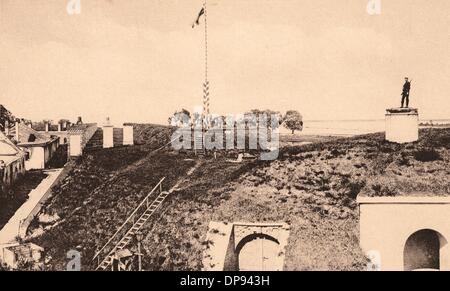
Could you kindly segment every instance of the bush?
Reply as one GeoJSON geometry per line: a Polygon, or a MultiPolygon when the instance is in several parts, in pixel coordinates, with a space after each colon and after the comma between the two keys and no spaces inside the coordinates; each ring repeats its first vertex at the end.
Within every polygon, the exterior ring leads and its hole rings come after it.
{"type": "Polygon", "coordinates": [[[358,195],[365,186],[366,185],[366,181],[364,180],[358,180],[354,181],[351,181],[348,186],[349,189],[348,196],[353,199],[356,199],[358,195]]]}
{"type": "Polygon", "coordinates": [[[353,200],[357,198],[358,195],[361,191],[366,185],[366,180],[364,179],[356,178],[358,179],[344,177],[342,181],[342,185],[346,188],[346,195],[353,200]]]}
{"type": "Polygon", "coordinates": [[[417,161],[424,162],[429,162],[438,160],[442,160],[442,159],[439,153],[433,148],[434,149],[421,149],[415,152],[414,155],[414,156],[417,161]]]}
{"type": "Polygon", "coordinates": [[[375,197],[393,197],[398,195],[399,194],[398,189],[395,183],[383,182],[377,182],[371,185],[371,187],[372,193],[368,196],[375,197]]]}
{"type": "Polygon", "coordinates": [[[407,152],[402,152],[399,161],[398,159],[398,164],[401,166],[410,166],[410,162],[409,155],[407,152]]]}
{"type": "Polygon", "coordinates": [[[330,153],[332,156],[332,157],[336,158],[346,154],[346,152],[342,150],[343,151],[341,151],[337,149],[332,149],[330,153]]]}

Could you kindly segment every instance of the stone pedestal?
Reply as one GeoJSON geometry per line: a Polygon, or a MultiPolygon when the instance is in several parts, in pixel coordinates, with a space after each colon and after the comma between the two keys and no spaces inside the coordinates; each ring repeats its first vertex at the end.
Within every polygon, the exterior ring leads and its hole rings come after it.
{"type": "Polygon", "coordinates": [[[414,142],[418,140],[419,136],[419,118],[418,109],[410,108],[393,108],[391,109],[387,109],[386,118],[386,140],[392,142],[401,143],[405,143],[414,142]]]}
{"type": "Polygon", "coordinates": [[[114,147],[114,138],[113,140],[114,134],[114,129],[113,124],[112,126],[108,117],[107,120],[105,124],[103,126],[103,148],[110,148],[114,147]]]}
{"type": "Polygon", "coordinates": [[[128,126],[124,125],[123,128],[123,145],[133,145],[134,143],[133,126],[128,126]]]}

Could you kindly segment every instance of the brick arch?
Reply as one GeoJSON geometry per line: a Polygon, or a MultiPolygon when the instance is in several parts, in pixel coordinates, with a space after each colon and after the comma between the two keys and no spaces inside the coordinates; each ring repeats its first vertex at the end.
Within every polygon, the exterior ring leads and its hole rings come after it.
{"type": "Polygon", "coordinates": [[[254,233],[242,238],[238,243],[237,241],[236,252],[239,255],[243,247],[248,243],[256,239],[266,239],[270,241],[274,242],[279,245],[280,243],[276,238],[270,235],[260,232],[258,233],[254,233]]]}

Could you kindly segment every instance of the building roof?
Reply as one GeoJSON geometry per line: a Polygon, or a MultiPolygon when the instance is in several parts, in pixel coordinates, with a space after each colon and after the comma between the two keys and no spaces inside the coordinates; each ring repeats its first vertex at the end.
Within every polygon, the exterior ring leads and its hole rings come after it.
{"type": "Polygon", "coordinates": [[[7,165],[23,156],[23,152],[10,140],[6,137],[6,135],[1,132],[0,133],[0,160],[2,160],[7,165]]]}
{"type": "Polygon", "coordinates": [[[0,156],[14,156],[18,154],[18,151],[13,147],[5,141],[4,140],[0,140],[0,156]]]}
{"type": "MultiPolygon", "coordinates": [[[[49,143],[58,138],[56,137],[51,136],[51,134],[47,133],[39,132],[21,123],[17,124],[19,132],[18,135],[18,139],[17,141],[19,146],[38,146],[49,143]]],[[[15,127],[12,131],[13,131],[17,130],[16,129],[15,127]]],[[[14,132],[14,136],[16,135],[15,132],[14,132]]]]}
{"type": "Polygon", "coordinates": [[[88,129],[89,128],[94,126],[97,127],[97,123],[86,123],[82,124],[75,124],[68,128],[67,130],[69,134],[73,134],[82,133],[88,129]]]}

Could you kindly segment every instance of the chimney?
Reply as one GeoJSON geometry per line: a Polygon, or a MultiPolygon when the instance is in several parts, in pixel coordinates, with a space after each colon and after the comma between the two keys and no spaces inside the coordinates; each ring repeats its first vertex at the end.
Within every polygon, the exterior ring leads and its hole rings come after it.
{"type": "Polygon", "coordinates": [[[82,119],[82,117],[78,117],[77,123],[76,124],[78,125],[83,124],[82,119]]]}
{"type": "Polygon", "coordinates": [[[103,148],[110,148],[114,147],[114,128],[112,124],[111,126],[111,122],[109,118],[110,117],[108,117],[105,122],[102,129],[103,129],[103,148]]]}
{"type": "Polygon", "coordinates": [[[61,123],[58,123],[58,132],[61,132],[62,131],[62,127],[61,123]]]}
{"type": "Polygon", "coordinates": [[[15,127],[15,138],[17,143],[20,143],[19,138],[19,124],[20,123],[16,122],[15,127]]]}
{"type": "Polygon", "coordinates": [[[4,131],[5,129],[5,135],[8,136],[9,134],[9,123],[7,119],[5,122],[4,131]]]}
{"type": "Polygon", "coordinates": [[[48,132],[49,130],[49,122],[46,121],[45,124],[45,132],[48,132]]]}

